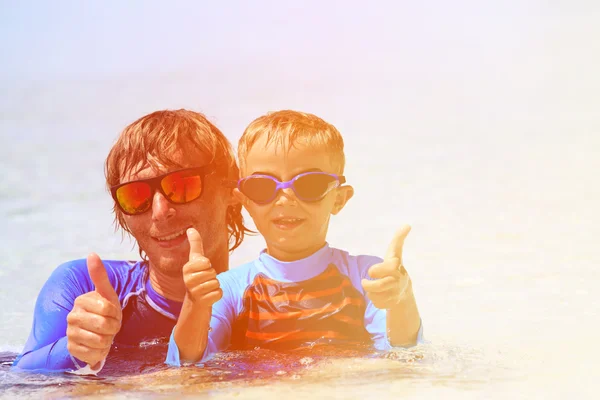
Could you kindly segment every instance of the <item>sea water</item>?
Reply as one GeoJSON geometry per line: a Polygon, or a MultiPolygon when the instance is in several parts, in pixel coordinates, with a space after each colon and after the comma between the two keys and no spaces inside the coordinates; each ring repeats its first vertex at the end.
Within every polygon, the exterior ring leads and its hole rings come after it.
{"type": "MultiPolygon", "coordinates": [[[[3,82],[0,132],[0,396],[28,398],[94,395],[127,398],[189,396],[229,398],[412,398],[418,399],[597,398],[600,353],[598,279],[600,223],[600,135],[597,24],[592,24],[594,12],[564,6],[564,14],[549,7],[535,16],[524,11],[486,15],[472,32],[438,18],[441,36],[418,36],[419,43],[406,39],[397,58],[385,43],[353,41],[357,51],[331,53],[338,65],[320,53],[323,63],[290,54],[275,66],[263,51],[231,53],[228,59],[175,68],[159,74],[111,74],[3,82]],[[107,259],[138,259],[136,244],[114,231],[111,199],[104,186],[103,161],[120,130],[135,119],[156,109],[188,107],[206,113],[235,145],[250,120],[270,110],[289,108],[316,113],[337,126],[346,140],[346,176],[356,193],[343,211],[331,219],[328,243],[356,254],[383,255],[396,229],[406,223],[413,226],[404,248],[404,264],[410,274],[424,326],[425,344],[382,354],[363,348],[336,354],[317,347],[312,352],[283,354],[259,350],[223,354],[201,368],[170,369],[163,365],[165,343],[145,343],[142,352],[119,348],[99,377],[13,373],[8,368],[29,335],[36,296],[51,272],[63,261],[84,257],[92,250],[107,259]]],[[[260,237],[250,237],[231,256],[231,268],[255,258],[265,244],[260,237]]]]}
{"type": "MultiPolygon", "coordinates": [[[[597,371],[598,299],[595,292],[598,275],[598,211],[600,196],[596,183],[598,137],[584,131],[563,135],[561,129],[546,126],[542,133],[506,133],[481,137],[458,132],[429,137],[403,133],[401,127],[368,135],[347,133],[347,179],[357,192],[344,211],[331,219],[329,243],[353,252],[383,255],[393,233],[403,222],[413,225],[405,244],[404,262],[412,278],[427,342],[416,347],[385,354],[366,352],[337,357],[319,357],[319,353],[296,355],[229,353],[205,368],[167,369],[163,364],[164,344],[149,345],[147,352],[98,378],[17,374],[9,371],[8,364],[23,345],[29,332],[35,299],[43,283],[58,264],[96,251],[101,257],[136,259],[137,252],[132,242],[113,232],[110,195],[104,189],[102,162],[117,132],[80,122],[39,125],[5,120],[1,127],[6,144],[1,149],[0,213],[3,219],[0,279],[0,349],[4,363],[0,368],[0,392],[10,396],[101,394],[113,395],[192,394],[273,398],[281,396],[355,398],[369,397],[376,391],[383,398],[452,398],[561,397],[574,394],[592,399],[598,384],[591,382],[597,371]]],[[[263,245],[261,237],[251,237],[231,257],[232,267],[255,257],[263,245]]]]}

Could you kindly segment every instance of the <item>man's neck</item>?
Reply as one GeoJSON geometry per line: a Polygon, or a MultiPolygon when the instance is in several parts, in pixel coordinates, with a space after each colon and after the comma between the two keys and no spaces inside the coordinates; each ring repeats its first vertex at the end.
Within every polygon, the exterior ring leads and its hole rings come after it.
{"type": "MultiPolygon", "coordinates": [[[[157,268],[150,261],[149,275],[149,279],[153,289],[160,295],[170,300],[181,302],[183,302],[186,293],[186,289],[182,275],[169,275],[157,268]]],[[[229,269],[229,257],[228,250],[226,247],[222,250],[214,253],[216,254],[209,258],[212,266],[218,274],[229,269]]]]}
{"type": "Polygon", "coordinates": [[[182,275],[168,275],[154,266],[150,262],[149,280],[152,287],[158,294],[170,300],[181,302],[183,302],[186,291],[182,275]]]}

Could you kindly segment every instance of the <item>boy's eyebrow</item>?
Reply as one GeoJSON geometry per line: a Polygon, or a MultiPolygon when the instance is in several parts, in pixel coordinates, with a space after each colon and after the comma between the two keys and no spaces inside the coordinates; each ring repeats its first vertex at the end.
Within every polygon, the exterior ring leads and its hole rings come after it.
{"type": "Polygon", "coordinates": [[[268,172],[256,171],[251,174],[252,175],[265,175],[270,176],[275,178],[279,178],[273,174],[268,172]]]}
{"type": "Polygon", "coordinates": [[[308,168],[310,169],[302,170],[296,173],[296,175],[303,173],[310,172],[324,172],[319,168],[308,168]]]}
{"type": "MultiPolygon", "coordinates": [[[[294,176],[307,172],[324,172],[319,168],[310,168],[308,169],[302,170],[294,174],[294,176]]],[[[265,175],[280,179],[280,178],[272,173],[268,172],[259,171],[255,171],[250,175],[265,175]]]]}

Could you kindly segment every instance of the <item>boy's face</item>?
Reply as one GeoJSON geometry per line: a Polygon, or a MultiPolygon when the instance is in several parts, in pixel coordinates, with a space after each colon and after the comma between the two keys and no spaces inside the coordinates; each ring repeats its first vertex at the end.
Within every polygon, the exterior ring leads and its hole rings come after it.
{"type": "MultiPolygon", "coordinates": [[[[264,236],[269,254],[279,260],[284,261],[298,260],[309,256],[318,250],[325,244],[330,216],[339,212],[353,195],[353,187],[346,185],[332,190],[322,199],[315,202],[306,202],[299,199],[291,188],[279,190],[273,200],[266,204],[258,204],[245,196],[236,189],[234,192],[252,217],[259,232],[264,236]]],[[[265,147],[266,134],[257,140],[249,151],[245,160],[245,167],[242,173],[243,177],[258,174],[271,176],[282,182],[288,181],[301,173],[309,171],[321,171],[334,174],[338,173],[332,164],[328,152],[321,149],[297,143],[287,151],[288,145],[283,146],[272,143],[265,147]]]]}

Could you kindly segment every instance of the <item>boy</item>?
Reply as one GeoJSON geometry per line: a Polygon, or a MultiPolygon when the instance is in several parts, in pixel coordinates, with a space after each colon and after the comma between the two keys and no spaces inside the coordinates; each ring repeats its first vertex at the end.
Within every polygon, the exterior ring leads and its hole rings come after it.
{"type": "Polygon", "coordinates": [[[219,351],[226,349],[251,349],[259,347],[279,350],[330,342],[373,342],[378,349],[415,344],[422,336],[421,323],[409,278],[401,263],[402,244],[410,228],[402,228],[393,240],[385,260],[371,256],[351,256],[345,251],[329,247],[326,240],[330,216],[339,213],[353,195],[353,186],[345,185],[343,140],[336,128],[314,115],[292,111],[279,111],[258,118],[247,127],[238,145],[238,154],[242,176],[234,193],[252,217],[259,232],[264,236],[267,247],[256,260],[216,276],[210,272],[210,263],[203,255],[201,238],[195,230],[189,230],[190,260],[184,267],[184,277],[191,306],[181,314],[170,340],[166,363],[179,366],[183,362],[197,362],[206,360],[219,351]]]}

